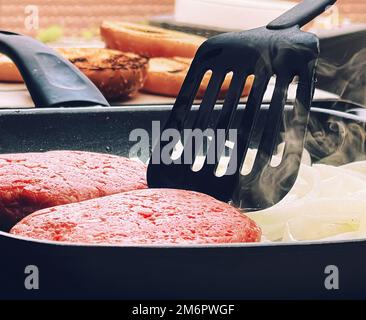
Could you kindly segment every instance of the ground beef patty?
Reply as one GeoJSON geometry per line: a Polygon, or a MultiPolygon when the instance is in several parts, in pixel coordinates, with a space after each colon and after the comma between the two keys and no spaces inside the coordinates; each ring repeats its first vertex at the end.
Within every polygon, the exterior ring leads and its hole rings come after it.
{"type": "Polygon", "coordinates": [[[13,225],[31,212],[48,207],[75,202],[132,190],[146,188],[146,166],[141,163],[122,157],[112,155],[78,151],[49,151],[51,152],[37,153],[7,154],[0,155],[0,224],[3,229],[13,225]]]}
{"type": "Polygon", "coordinates": [[[235,208],[225,203],[219,201],[207,195],[191,191],[168,189],[146,189],[144,190],[137,190],[82,202],[45,209],[34,213],[25,218],[11,229],[11,233],[36,239],[80,243],[121,244],[195,244],[218,243],[255,242],[260,240],[261,232],[254,222],[235,208]]]}

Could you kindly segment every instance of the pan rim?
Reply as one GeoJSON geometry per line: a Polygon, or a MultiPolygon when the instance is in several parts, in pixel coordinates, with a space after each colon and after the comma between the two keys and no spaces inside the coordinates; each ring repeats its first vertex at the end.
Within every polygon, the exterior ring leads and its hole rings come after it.
{"type": "MultiPolygon", "coordinates": [[[[172,104],[160,104],[156,105],[150,104],[144,104],[140,105],[107,106],[94,106],[72,107],[46,108],[22,108],[0,109],[0,117],[11,115],[12,116],[20,115],[67,114],[102,113],[115,113],[124,112],[128,113],[141,112],[157,112],[171,110],[173,106],[172,104]]],[[[309,111],[313,113],[322,113],[345,118],[351,120],[363,122],[366,122],[366,117],[364,117],[347,112],[313,106],[309,111]]],[[[362,110],[366,110],[366,109],[360,105],[352,103],[354,108],[352,110],[358,109],[362,110]]],[[[294,107],[289,101],[285,106],[285,109],[290,110],[294,107]]],[[[342,103],[351,103],[343,100],[332,101],[328,100],[331,104],[337,102],[342,103]]],[[[265,110],[269,108],[269,103],[263,103],[261,109],[265,110]]],[[[240,103],[237,109],[245,109],[245,103],[240,103]]],[[[217,104],[214,109],[219,111],[222,107],[222,104],[217,104]]],[[[196,110],[199,108],[199,104],[194,104],[191,110],[196,110]]]]}
{"type": "Polygon", "coordinates": [[[16,235],[14,235],[4,231],[0,231],[0,239],[5,238],[23,242],[26,243],[36,243],[40,245],[67,247],[98,248],[113,249],[126,249],[130,248],[141,249],[200,249],[235,248],[251,248],[294,247],[305,246],[310,247],[330,245],[361,244],[366,244],[366,238],[347,239],[337,240],[321,240],[284,242],[258,242],[236,243],[202,244],[139,244],[141,245],[133,244],[125,244],[121,245],[113,244],[100,244],[64,242],[60,242],[47,240],[34,239],[27,237],[16,235]]]}

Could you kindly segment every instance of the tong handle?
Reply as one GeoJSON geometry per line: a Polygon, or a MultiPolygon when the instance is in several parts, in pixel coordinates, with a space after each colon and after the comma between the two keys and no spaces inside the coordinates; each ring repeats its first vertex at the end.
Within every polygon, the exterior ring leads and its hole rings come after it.
{"type": "Polygon", "coordinates": [[[96,105],[109,106],[108,102],[93,83],[69,61],[58,54],[51,48],[36,40],[30,37],[6,31],[0,31],[0,51],[11,58],[19,70],[34,102],[37,107],[81,106],[89,105],[96,105]]]}
{"type": "Polygon", "coordinates": [[[316,17],[322,13],[330,6],[334,4],[337,0],[305,0],[295,6],[267,25],[267,29],[284,29],[292,27],[297,25],[297,26],[301,27],[312,20],[316,17]]]}

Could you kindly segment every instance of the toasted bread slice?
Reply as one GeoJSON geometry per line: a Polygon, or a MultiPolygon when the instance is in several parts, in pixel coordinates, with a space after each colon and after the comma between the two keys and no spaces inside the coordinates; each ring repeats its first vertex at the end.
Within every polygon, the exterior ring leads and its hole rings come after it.
{"type": "MultiPolygon", "coordinates": [[[[57,48],[58,52],[73,63],[77,67],[92,81],[109,101],[117,100],[123,98],[133,95],[142,87],[147,75],[148,59],[132,53],[125,53],[120,51],[100,48],[57,48]]],[[[12,61],[5,56],[0,56],[0,81],[22,82],[22,76],[12,61]]]]}
{"type": "Polygon", "coordinates": [[[123,52],[115,50],[96,48],[61,48],[57,50],[67,58],[87,76],[98,88],[109,101],[121,99],[135,94],[143,85],[147,75],[148,59],[132,53],[123,52]]]}
{"type": "MultiPolygon", "coordinates": [[[[192,59],[179,57],[172,58],[151,58],[149,61],[149,66],[147,78],[144,85],[143,90],[147,92],[157,94],[175,97],[177,96],[190,66],[192,59]]],[[[196,98],[202,98],[208,85],[210,79],[211,73],[207,72],[204,77],[197,93],[196,98]]],[[[231,80],[231,74],[228,74],[223,83],[220,91],[219,98],[224,98],[229,88],[231,80]]],[[[242,95],[243,96],[248,96],[254,77],[250,75],[247,79],[242,95]]]]}
{"type": "Polygon", "coordinates": [[[148,57],[172,57],[176,56],[185,57],[193,57],[195,54],[198,48],[205,40],[205,38],[180,32],[165,29],[146,25],[123,22],[116,22],[104,21],[100,28],[101,35],[108,48],[137,53],[137,54],[148,57]]]}
{"type": "Polygon", "coordinates": [[[14,63],[13,63],[11,59],[4,55],[0,54],[0,81],[5,82],[23,82],[22,76],[21,75],[14,63]]]}

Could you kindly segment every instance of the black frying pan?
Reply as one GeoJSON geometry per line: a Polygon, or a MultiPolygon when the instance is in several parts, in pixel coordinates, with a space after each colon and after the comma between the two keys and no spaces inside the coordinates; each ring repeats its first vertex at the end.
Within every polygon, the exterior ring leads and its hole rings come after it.
{"type": "MultiPolygon", "coordinates": [[[[366,240],[357,241],[286,244],[254,244],[191,246],[139,246],[135,247],[91,246],[56,244],[20,239],[1,231],[0,236],[0,297],[5,298],[151,298],[317,298],[366,298],[366,260],[362,258],[366,249],[366,240]],[[27,265],[37,265],[40,273],[40,290],[24,290],[24,270],[27,265]],[[327,265],[337,265],[340,271],[340,290],[327,291],[324,286],[325,275],[324,271],[327,265]]],[[[49,109],[6,110],[0,111],[0,144],[2,153],[66,149],[87,150],[128,156],[129,149],[135,142],[129,141],[129,132],[135,128],[143,128],[150,131],[152,120],[166,120],[171,106],[134,107],[96,107],[49,109]]],[[[314,108],[311,113],[312,123],[325,126],[330,117],[348,123],[358,123],[364,127],[365,121],[360,117],[347,113],[314,108]]],[[[267,106],[263,106],[260,118],[265,118],[267,106]]],[[[317,107],[328,107],[326,102],[320,102],[317,107]]]]}
{"type": "MultiPolygon", "coordinates": [[[[284,243],[272,244],[263,243],[251,244],[172,246],[92,246],[59,244],[21,239],[0,231],[0,298],[94,298],[157,299],[228,298],[233,299],[252,298],[366,298],[366,260],[362,258],[366,251],[366,240],[305,243],[288,244],[284,243]],[[25,268],[29,265],[35,265],[39,268],[40,290],[26,290],[24,286],[25,268]],[[324,285],[327,265],[335,265],[339,268],[340,290],[327,290],[324,285]]],[[[40,151],[63,149],[83,150],[128,155],[130,148],[135,142],[129,140],[129,133],[136,128],[143,128],[150,132],[152,120],[165,121],[172,106],[106,107],[91,106],[89,107],[0,110],[0,147],[2,153],[40,151]]],[[[361,127],[365,126],[366,120],[360,116],[341,111],[330,111],[325,109],[332,107],[346,111],[355,108],[351,103],[314,102],[310,123],[317,127],[328,128],[327,122],[330,118],[349,123],[358,123],[361,127]]],[[[265,119],[268,106],[262,105],[259,123],[265,119]]],[[[64,92],[65,101],[58,100],[57,105],[67,105],[67,88],[64,92]]],[[[88,101],[79,100],[81,105],[88,105],[88,101]]],[[[146,161],[149,152],[140,156],[146,161]]],[[[220,106],[213,113],[218,114],[220,106]]],[[[291,110],[290,104],[285,110],[291,110]]],[[[325,130],[327,135],[333,132],[325,130]]]]}

